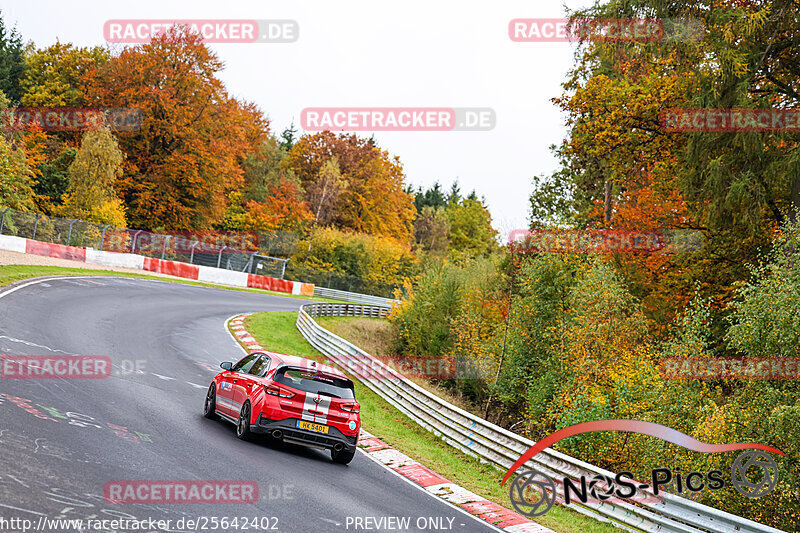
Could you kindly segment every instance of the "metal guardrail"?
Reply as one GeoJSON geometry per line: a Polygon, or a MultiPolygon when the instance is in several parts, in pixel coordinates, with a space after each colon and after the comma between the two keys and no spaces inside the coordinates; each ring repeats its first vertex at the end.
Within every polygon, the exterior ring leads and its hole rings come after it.
{"type": "Polygon", "coordinates": [[[305,306],[312,308],[307,312],[311,317],[324,316],[368,317],[373,318],[385,318],[389,316],[391,310],[389,308],[380,306],[369,306],[354,304],[330,304],[324,303],[305,306]]]}
{"type": "MultiPolygon", "coordinates": [[[[461,451],[496,466],[505,472],[535,442],[488,422],[445,401],[400,375],[363,350],[318,325],[312,317],[325,316],[337,310],[328,304],[311,304],[302,306],[298,314],[297,327],[306,339],[317,349],[356,377],[373,391],[416,422],[461,451]],[[393,377],[374,378],[375,372],[367,369],[382,368],[381,374],[393,377]]],[[[782,531],[667,493],[656,496],[650,491],[645,492],[654,502],[626,500],[611,502],[590,500],[584,504],[562,504],[591,517],[630,531],[681,533],[778,533],[782,531]]],[[[526,463],[521,470],[536,469],[555,479],[566,477],[577,481],[582,475],[588,480],[597,475],[613,479],[614,473],[548,448],[526,463]]]]}
{"type": "Polygon", "coordinates": [[[335,299],[368,305],[390,308],[392,302],[397,302],[399,301],[380,297],[361,294],[344,291],[322,287],[315,285],[314,290],[314,296],[335,299]]]}

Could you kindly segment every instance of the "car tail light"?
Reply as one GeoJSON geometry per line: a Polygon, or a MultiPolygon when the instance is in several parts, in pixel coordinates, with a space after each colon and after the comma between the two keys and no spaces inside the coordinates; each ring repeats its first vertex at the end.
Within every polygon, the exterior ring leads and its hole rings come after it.
{"type": "Polygon", "coordinates": [[[291,398],[296,395],[289,390],[281,388],[273,384],[265,387],[265,392],[270,395],[279,396],[283,398],[291,398]]]}
{"type": "Polygon", "coordinates": [[[355,403],[345,403],[340,405],[341,410],[353,413],[359,413],[360,409],[360,408],[359,404],[355,403]]]}

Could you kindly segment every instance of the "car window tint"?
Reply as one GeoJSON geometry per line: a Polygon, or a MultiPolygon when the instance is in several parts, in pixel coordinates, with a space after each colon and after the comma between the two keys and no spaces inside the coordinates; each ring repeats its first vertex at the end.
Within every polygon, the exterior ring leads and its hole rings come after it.
{"type": "Polygon", "coordinates": [[[278,382],[302,391],[317,393],[335,398],[350,399],[354,399],[353,383],[348,379],[344,379],[320,375],[301,369],[287,367],[279,369],[274,379],[278,382]]]}
{"type": "Polygon", "coordinates": [[[237,372],[246,373],[250,368],[257,358],[257,355],[248,355],[239,361],[232,369],[232,371],[237,372]]]}
{"type": "Polygon", "coordinates": [[[249,374],[257,376],[262,376],[269,367],[270,359],[266,356],[261,355],[259,358],[251,368],[249,371],[249,374]]]}

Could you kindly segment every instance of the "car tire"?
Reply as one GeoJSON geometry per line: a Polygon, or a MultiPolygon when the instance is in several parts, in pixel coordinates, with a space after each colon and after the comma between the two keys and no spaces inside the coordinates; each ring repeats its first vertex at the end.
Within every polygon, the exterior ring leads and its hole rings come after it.
{"type": "Polygon", "coordinates": [[[346,465],[350,463],[354,457],[356,452],[355,448],[349,450],[345,448],[338,452],[334,450],[331,450],[331,456],[334,463],[346,465]]]}
{"type": "Polygon", "coordinates": [[[205,400],[204,409],[204,417],[213,420],[217,420],[218,416],[216,413],[216,386],[213,382],[209,389],[205,400]]]}
{"type": "Polygon", "coordinates": [[[236,433],[238,438],[246,441],[251,439],[252,435],[250,428],[250,403],[246,401],[242,408],[239,419],[236,426],[236,433]]]}

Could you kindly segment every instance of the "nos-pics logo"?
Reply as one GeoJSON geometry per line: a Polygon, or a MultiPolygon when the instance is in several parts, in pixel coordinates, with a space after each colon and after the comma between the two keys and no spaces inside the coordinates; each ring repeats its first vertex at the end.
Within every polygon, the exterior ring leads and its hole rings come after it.
{"type": "MultiPolygon", "coordinates": [[[[660,502],[664,497],[659,495],[667,485],[672,485],[670,492],[681,494],[722,489],[727,486],[724,472],[714,469],[707,472],[683,472],[679,469],[656,468],[651,471],[649,483],[635,481],[632,472],[620,472],[615,475],[598,474],[593,476],[580,476],[577,481],[567,477],[552,477],[543,471],[535,469],[522,471],[510,485],[509,494],[513,507],[520,513],[528,517],[540,516],[548,512],[558,497],[566,504],[625,500],[643,502],[660,502]]],[[[772,492],[778,481],[778,464],[768,452],[786,456],[780,449],[756,443],[711,444],[699,441],[681,432],[656,423],[633,420],[601,420],[570,426],[554,433],[536,443],[511,466],[503,480],[503,484],[528,461],[546,448],[567,437],[594,431],[627,431],[652,436],[697,452],[706,453],[718,453],[747,449],[734,460],[730,473],[730,482],[741,495],[752,498],[762,497],[772,492]]]]}

